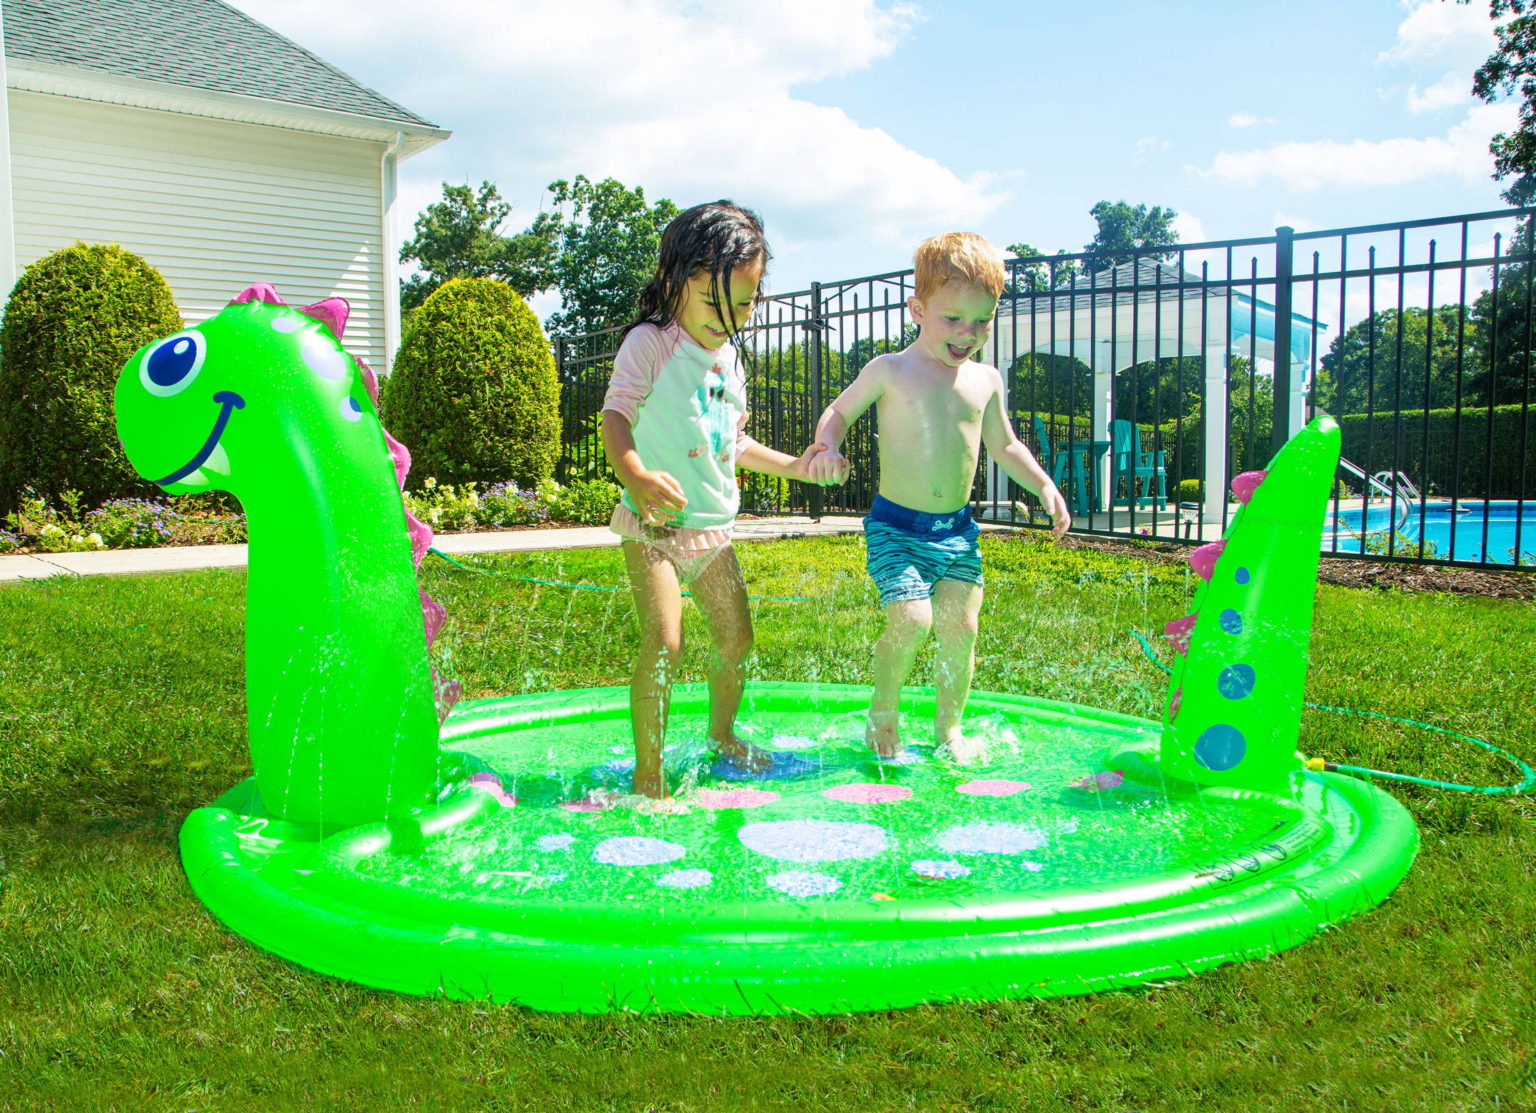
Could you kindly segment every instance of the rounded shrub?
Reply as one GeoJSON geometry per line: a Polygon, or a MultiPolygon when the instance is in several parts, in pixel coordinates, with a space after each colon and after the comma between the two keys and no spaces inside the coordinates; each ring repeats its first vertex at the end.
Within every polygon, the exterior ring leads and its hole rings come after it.
{"type": "Polygon", "coordinates": [[[412,455],[411,484],[416,488],[428,477],[456,485],[473,480],[489,485],[508,481],[526,489],[552,477],[560,449],[559,388],[552,352],[537,318],[517,293],[504,283],[486,277],[451,280],[434,292],[414,313],[383,394],[384,420],[391,433],[408,447],[412,455]]]}
{"type": "Polygon", "coordinates": [[[0,330],[0,511],[14,511],[27,487],[54,503],[67,491],[78,491],[82,503],[91,507],[109,498],[153,494],[157,490],[137,476],[123,454],[116,432],[113,404],[114,385],[125,362],[146,342],[178,332],[184,325],[166,281],[147,261],[117,245],[75,243],[28,266],[12,290],[0,330]]]}

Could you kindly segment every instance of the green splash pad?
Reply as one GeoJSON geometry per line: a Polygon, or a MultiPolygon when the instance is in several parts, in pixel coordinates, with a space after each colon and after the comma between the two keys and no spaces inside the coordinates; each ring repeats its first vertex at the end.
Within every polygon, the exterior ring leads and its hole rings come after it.
{"type": "MultiPolygon", "coordinates": [[[[224,922],[259,945],[311,968],[382,988],[570,1011],[657,1010],[712,1013],[841,1012],[935,1001],[1075,994],[1181,975],[1284,949],[1385,899],[1411,865],[1418,837],[1409,815],[1388,795],[1349,777],[1296,772],[1290,796],[1115,779],[1116,754],[1156,742],[1160,724],[1095,709],[978,691],[967,704],[966,732],[986,748],[982,762],[961,768],[917,744],[903,763],[879,762],[863,745],[866,688],[776,684],[750,686],[739,720],[746,736],[792,758],[793,778],[727,781],[714,774],[703,745],[707,692],[687,685],[675,692],[667,760],[683,811],[664,815],[614,803],[632,762],[627,688],[599,689],[480,701],[459,707],[442,730],[447,787],[440,807],[397,820],[336,831],[267,818],[249,781],[189,817],[181,841],[193,889],[224,922]]],[[[931,720],[932,694],[914,690],[904,697],[905,737],[922,740],[931,720]]]]}

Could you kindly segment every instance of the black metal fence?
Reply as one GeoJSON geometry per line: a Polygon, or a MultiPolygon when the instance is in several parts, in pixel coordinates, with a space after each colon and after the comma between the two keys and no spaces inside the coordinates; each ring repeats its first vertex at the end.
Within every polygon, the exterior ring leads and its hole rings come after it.
{"type": "MultiPolygon", "coordinates": [[[[1343,427],[1344,455],[1323,541],[1328,554],[1493,567],[1536,567],[1536,500],[1532,500],[1533,258],[1532,208],[1313,232],[1280,228],[1271,236],[1149,249],[1114,257],[1070,254],[1012,260],[985,357],[1003,372],[1007,410],[1019,435],[1053,475],[1072,507],[1076,527],[1097,533],[1184,539],[1220,536],[1234,508],[1227,491],[1236,473],[1263,467],[1273,451],[1317,412],[1331,413],[1343,427]]],[[[827,283],[765,298],[742,345],[749,375],[749,432],[764,443],[798,455],[822,410],[872,358],[911,343],[911,270],[827,283]]],[[[560,473],[567,478],[605,470],[595,426],[620,330],[556,339],[566,446],[560,473]]],[[[878,419],[872,412],[853,428],[843,449],[854,467],[847,485],[826,489],[743,473],[744,512],[862,514],[878,487],[878,419]]],[[[973,493],[977,513],[994,521],[1042,525],[1037,503],[983,453],[973,493]]]]}

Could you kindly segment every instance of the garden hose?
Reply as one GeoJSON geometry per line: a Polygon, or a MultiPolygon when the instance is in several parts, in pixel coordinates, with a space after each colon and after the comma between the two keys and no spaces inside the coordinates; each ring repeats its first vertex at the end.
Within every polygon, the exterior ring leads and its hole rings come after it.
{"type": "MultiPolygon", "coordinates": [[[[1484,795],[1523,795],[1536,789],[1536,769],[1517,756],[1486,740],[1416,720],[1369,711],[1362,711],[1306,702],[1303,706],[1312,709],[1371,718],[1421,728],[1473,743],[1507,760],[1519,769],[1522,775],[1520,782],[1511,786],[1478,786],[1418,777],[1405,774],[1331,762],[1318,758],[1307,759],[1305,766],[1308,770],[1357,774],[1440,789],[1484,795]]],[[[1171,674],[1171,669],[1158,660],[1148,639],[1134,629],[1131,634],[1138,640],[1146,657],[1166,674],[1171,674]]]]}
{"type": "MultiPolygon", "coordinates": [[[[503,572],[478,568],[461,563],[435,547],[429,547],[428,552],[459,568],[479,574],[504,577],[541,585],[583,590],[618,591],[623,589],[618,587],[550,581],[503,572]]],[[[806,597],[754,596],[749,595],[746,599],[753,600],[794,601],[806,601],[806,597]]],[[[682,596],[690,596],[691,592],[683,591],[682,596]]]]}

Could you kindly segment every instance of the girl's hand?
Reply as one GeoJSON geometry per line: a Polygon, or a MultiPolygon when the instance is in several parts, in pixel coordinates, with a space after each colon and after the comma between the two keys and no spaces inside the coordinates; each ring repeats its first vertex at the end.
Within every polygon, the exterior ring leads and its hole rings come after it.
{"type": "Polygon", "coordinates": [[[812,462],[817,456],[825,451],[826,447],[823,443],[813,443],[796,459],[790,467],[790,474],[788,478],[809,482],[819,482],[812,473],[812,462]]]}
{"type": "Polygon", "coordinates": [[[687,500],[678,482],[669,473],[658,471],[640,471],[625,486],[637,508],[641,520],[649,524],[670,525],[678,518],[680,511],[687,505],[687,500]]]}
{"type": "Polygon", "coordinates": [[[827,450],[823,444],[812,445],[806,455],[811,457],[808,463],[808,474],[810,481],[823,485],[834,485],[844,483],[849,473],[849,463],[843,455],[835,450],[827,450]]]}

